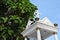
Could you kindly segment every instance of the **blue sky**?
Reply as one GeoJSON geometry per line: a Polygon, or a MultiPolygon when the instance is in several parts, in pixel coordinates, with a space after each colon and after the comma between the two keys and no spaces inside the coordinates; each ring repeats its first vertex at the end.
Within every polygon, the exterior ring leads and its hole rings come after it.
{"type": "MultiPolygon", "coordinates": [[[[60,0],[30,0],[31,2],[32,3],[37,6],[38,9],[40,13],[40,17],[41,19],[45,17],[48,17],[49,20],[54,23],[58,23],[58,29],[59,27],[58,32],[58,40],[60,39],[60,30],[59,32],[60,28],[60,0]]],[[[54,36],[52,36],[47,39],[45,40],[54,40],[54,36]]]]}

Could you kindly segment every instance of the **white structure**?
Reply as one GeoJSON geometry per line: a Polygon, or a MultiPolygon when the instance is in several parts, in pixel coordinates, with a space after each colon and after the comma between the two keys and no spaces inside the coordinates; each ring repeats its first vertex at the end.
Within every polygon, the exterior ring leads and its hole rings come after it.
{"type": "MultiPolygon", "coordinates": [[[[54,34],[54,39],[57,40],[58,40],[57,35],[57,24],[53,24],[52,22],[48,21],[50,20],[46,17],[44,18],[43,19],[39,21],[35,21],[35,23],[31,25],[29,23],[31,23],[30,20],[27,25],[28,27],[20,34],[24,35],[22,36],[26,38],[24,39],[27,40],[28,37],[29,39],[30,40],[43,40],[49,37],[54,34]],[[29,24],[29,25],[28,26],[28,24],[29,24]]],[[[39,16],[35,15],[36,17],[34,18],[37,18],[38,17],[39,19],[39,16]]]]}
{"type": "Polygon", "coordinates": [[[40,12],[39,14],[38,10],[35,10],[34,14],[34,18],[39,18],[40,12]]]}
{"type": "Polygon", "coordinates": [[[26,29],[30,26],[33,21],[29,20],[31,19],[29,17],[28,22],[26,28],[26,29]]]}

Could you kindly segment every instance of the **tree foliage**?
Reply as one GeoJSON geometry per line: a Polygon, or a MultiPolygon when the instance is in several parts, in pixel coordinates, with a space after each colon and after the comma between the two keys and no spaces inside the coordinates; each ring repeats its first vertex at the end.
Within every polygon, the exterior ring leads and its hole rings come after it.
{"type": "Polygon", "coordinates": [[[23,38],[21,34],[22,31],[24,30],[27,23],[28,18],[33,18],[34,11],[38,8],[37,7],[31,3],[30,2],[29,0],[0,0],[0,40],[23,40],[23,38]]]}

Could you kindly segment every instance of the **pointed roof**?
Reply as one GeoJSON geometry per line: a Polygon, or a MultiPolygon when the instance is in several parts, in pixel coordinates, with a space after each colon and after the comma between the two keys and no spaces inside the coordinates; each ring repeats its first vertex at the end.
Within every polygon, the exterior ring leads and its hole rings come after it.
{"type": "Polygon", "coordinates": [[[42,22],[43,23],[48,25],[53,26],[53,23],[46,17],[41,20],[42,22]]]}

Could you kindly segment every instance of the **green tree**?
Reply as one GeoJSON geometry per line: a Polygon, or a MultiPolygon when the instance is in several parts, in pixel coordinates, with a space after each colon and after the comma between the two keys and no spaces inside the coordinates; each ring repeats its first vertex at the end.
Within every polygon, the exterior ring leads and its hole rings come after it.
{"type": "Polygon", "coordinates": [[[34,5],[28,0],[0,0],[0,40],[24,40],[22,34],[21,36],[21,32],[25,29],[27,22],[27,21],[29,18],[33,18],[34,11],[38,8],[34,5]]]}

